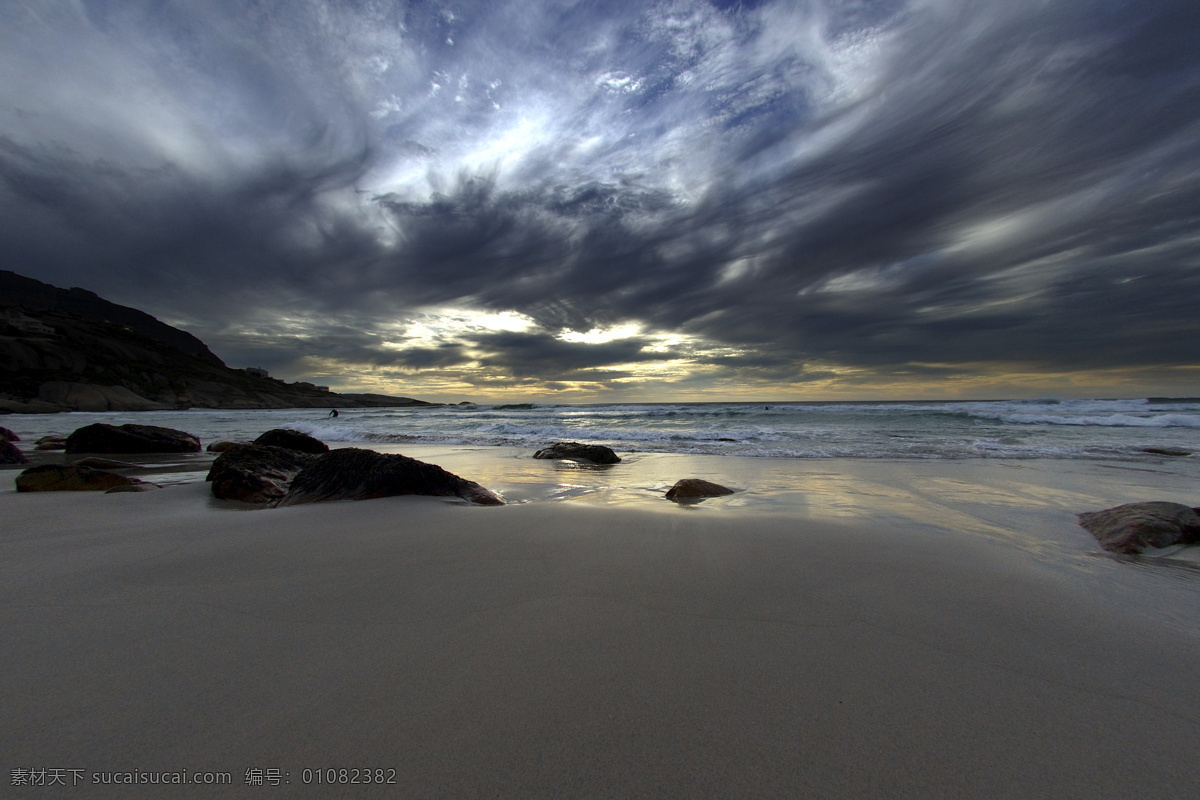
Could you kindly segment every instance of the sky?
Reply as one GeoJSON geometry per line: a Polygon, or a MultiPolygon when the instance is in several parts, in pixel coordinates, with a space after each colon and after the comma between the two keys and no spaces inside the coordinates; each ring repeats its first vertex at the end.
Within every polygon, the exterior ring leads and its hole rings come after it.
{"type": "Polygon", "coordinates": [[[0,4],[0,268],[139,308],[197,335],[232,367],[261,366],[279,378],[433,400],[574,402],[1200,395],[1200,17],[1193,0],[838,0],[603,2],[560,0],[206,0],[6,0],[0,4]]]}

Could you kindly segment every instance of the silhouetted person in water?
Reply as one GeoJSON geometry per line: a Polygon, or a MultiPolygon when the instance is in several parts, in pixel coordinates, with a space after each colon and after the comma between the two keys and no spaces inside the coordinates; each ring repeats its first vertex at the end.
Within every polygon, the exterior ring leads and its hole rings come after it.
{"type": "Polygon", "coordinates": [[[328,418],[335,418],[339,416],[339,412],[335,409],[332,409],[329,413],[328,418]]]}

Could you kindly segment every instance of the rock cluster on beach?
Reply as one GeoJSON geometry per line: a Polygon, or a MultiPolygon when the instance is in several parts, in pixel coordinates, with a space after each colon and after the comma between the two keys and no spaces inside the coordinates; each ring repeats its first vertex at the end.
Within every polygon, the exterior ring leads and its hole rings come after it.
{"type": "MultiPolygon", "coordinates": [[[[399,495],[456,496],[480,505],[504,505],[503,499],[477,483],[461,478],[439,467],[399,455],[388,455],[352,448],[331,451],[325,443],[306,434],[288,429],[274,429],[263,434],[253,443],[229,443],[212,463],[208,477],[215,498],[257,504],[291,505],[341,499],[357,500],[399,495]]],[[[98,424],[81,428],[67,438],[69,452],[124,453],[188,453],[200,451],[200,440],[186,432],[152,426],[98,424]]],[[[17,491],[139,491],[157,486],[98,467],[125,468],[136,465],[88,456],[72,464],[44,464],[24,470],[16,479],[17,491]]]]}
{"type": "Polygon", "coordinates": [[[1120,554],[1138,554],[1150,548],[1164,548],[1179,544],[1200,544],[1200,514],[1197,509],[1179,503],[1155,501],[1127,504],[1095,512],[1077,514],[1080,525],[1093,534],[1103,549],[1120,554]]]}

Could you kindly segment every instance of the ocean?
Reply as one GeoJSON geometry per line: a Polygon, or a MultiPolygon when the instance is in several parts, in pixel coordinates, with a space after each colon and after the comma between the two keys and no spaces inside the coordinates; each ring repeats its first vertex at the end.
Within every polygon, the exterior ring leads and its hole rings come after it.
{"type": "Polygon", "coordinates": [[[330,443],[358,443],[398,452],[407,444],[517,447],[534,449],[560,439],[605,444],[622,453],[666,453],[806,459],[1056,459],[1134,462],[1200,458],[1200,399],[1143,398],[1135,399],[897,402],[688,403],[563,405],[530,403],[412,408],[342,409],[335,419],[322,409],[248,410],[194,410],[165,412],[8,415],[0,421],[27,440],[49,433],[65,434],[92,422],[153,424],[182,429],[199,436],[205,444],[220,440],[250,440],[272,427],[292,427],[330,443]]]}

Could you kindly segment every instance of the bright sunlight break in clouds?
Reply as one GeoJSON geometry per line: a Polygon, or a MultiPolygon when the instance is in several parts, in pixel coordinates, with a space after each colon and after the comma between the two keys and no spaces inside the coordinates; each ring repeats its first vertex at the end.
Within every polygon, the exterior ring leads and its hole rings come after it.
{"type": "Polygon", "coordinates": [[[561,0],[210,0],[15,0],[0,7],[0,267],[61,286],[81,286],[192,331],[232,366],[262,366],[287,379],[445,401],[503,399],[583,401],[1200,394],[1200,18],[1193,0],[855,0],[600,2],[561,0]]]}

